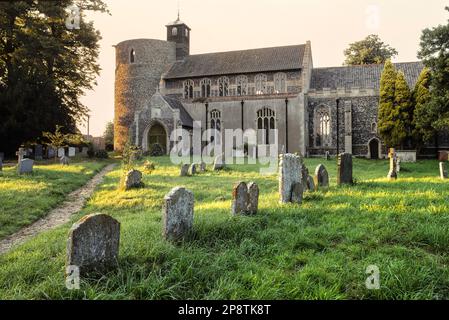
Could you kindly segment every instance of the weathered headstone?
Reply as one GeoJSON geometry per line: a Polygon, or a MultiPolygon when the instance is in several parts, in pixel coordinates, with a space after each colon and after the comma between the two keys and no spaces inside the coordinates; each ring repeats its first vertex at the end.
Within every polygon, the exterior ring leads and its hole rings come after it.
{"type": "Polygon", "coordinates": [[[240,182],[234,186],[232,196],[232,214],[237,215],[242,214],[246,214],[248,207],[248,188],[246,183],[244,182],[240,182]]]}
{"type": "Polygon", "coordinates": [[[33,171],[33,169],[34,161],[30,159],[23,159],[19,162],[18,167],[18,173],[21,174],[25,174],[32,173],[33,171]]]}
{"type": "Polygon", "coordinates": [[[164,200],[165,200],[163,216],[163,235],[165,239],[177,241],[185,237],[191,230],[193,226],[194,214],[194,196],[192,192],[182,187],[175,187],[165,196],[164,200]]]}
{"type": "Polygon", "coordinates": [[[120,236],[120,223],[113,218],[105,214],[93,214],[85,217],[73,225],[69,233],[67,245],[67,253],[66,262],[67,266],[74,266],[79,267],[80,275],[84,275],[93,272],[106,272],[118,265],[118,260],[120,236]]]}
{"type": "Polygon", "coordinates": [[[337,183],[338,185],[345,184],[352,184],[353,182],[353,172],[352,159],[352,155],[348,153],[343,153],[338,155],[337,166],[338,166],[337,183]]]}
{"type": "Polygon", "coordinates": [[[314,180],[312,176],[308,175],[307,178],[307,190],[311,191],[315,191],[315,185],[314,180]]]}
{"type": "Polygon", "coordinates": [[[250,182],[248,185],[248,207],[247,212],[252,215],[256,214],[258,210],[259,189],[258,185],[254,182],[250,182]]]}
{"type": "Polygon", "coordinates": [[[303,184],[303,190],[307,190],[307,181],[309,173],[308,169],[303,162],[300,166],[301,170],[301,180],[303,184]]]}
{"type": "Polygon", "coordinates": [[[76,154],[76,149],[73,147],[69,147],[68,150],[68,156],[70,157],[74,157],[76,154]]]}
{"type": "Polygon", "coordinates": [[[387,176],[388,179],[391,180],[397,179],[397,157],[395,151],[395,149],[391,148],[388,155],[390,160],[390,165],[389,172],[387,176]]]}
{"type": "MultiPolygon", "coordinates": [[[[287,203],[292,201],[292,193],[293,187],[296,183],[300,183],[302,186],[301,175],[301,160],[300,156],[292,154],[280,154],[279,173],[279,187],[280,203],[287,203]]],[[[303,188],[300,189],[303,190],[303,188]]]]}
{"type": "Polygon", "coordinates": [[[329,176],[327,171],[324,165],[320,164],[321,165],[318,165],[315,171],[314,181],[316,189],[329,187],[329,176]]]}
{"type": "Polygon", "coordinates": [[[182,177],[184,176],[188,176],[189,172],[189,168],[190,168],[189,164],[182,164],[181,166],[180,175],[182,177]]]}
{"type": "Polygon", "coordinates": [[[203,160],[200,164],[200,172],[204,173],[206,170],[206,164],[203,160]]]}
{"type": "Polygon", "coordinates": [[[41,161],[43,158],[43,146],[39,144],[37,144],[36,146],[35,144],[34,153],[34,159],[38,161],[41,161]]]}
{"type": "Polygon", "coordinates": [[[224,168],[225,166],[224,160],[223,159],[223,155],[219,155],[217,156],[216,156],[214,161],[213,168],[214,171],[220,170],[224,168]]]}
{"type": "Polygon", "coordinates": [[[139,188],[143,187],[142,177],[142,173],[140,171],[136,170],[133,169],[133,170],[128,171],[125,178],[125,190],[129,190],[135,188],[139,188]]]}
{"type": "Polygon", "coordinates": [[[64,166],[68,166],[70,163],[70,159],[68,157],[64,156],[63,155],[60,159],[60,164],[64,166]]]}
{"type": "Polygon", "coordinates": [[[440,174],[440,178],[444,180],[447,179],[448,179],[448,173],[447,169],[446,162],[440,162],[439,165],[440,174]]]}
{"type": "Polygon", "coordinates": [[[330,155],[329,151],[326,151],[325,154],[325,160],[328,161],[330,160],[330,155]]]}
{"type": "Polygon", "coordinates": [[[51,159],[55,157],[55,149],[51,147],[48,147],[47,150],[47,158],[51,159]]]}
{"type": "Polygon", "coordinates": [[[63,148],[59,148],[57,152],[57,156],[60,158],[65,155],[65,149],[63,148]]]}
{"type": "Polygon", "coordinates": [[[192,163],[189,168],[188,173],[188,174],[192,176],[196,174],[197,172],[197,168],[195,163],[192,163]]]}
{"type": "Polygon", "coordinates": [[[298,182],[293,184],[291,191],[291,201],[292,203],[301,204],[303,199],[303,193],[304,191],[302,182],[298,182]]]}

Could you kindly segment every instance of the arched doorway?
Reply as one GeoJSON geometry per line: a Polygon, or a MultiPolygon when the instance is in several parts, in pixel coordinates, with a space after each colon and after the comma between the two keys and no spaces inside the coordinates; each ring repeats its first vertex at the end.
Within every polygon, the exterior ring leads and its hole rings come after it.
{"type": "Polygon", "coordinates": [[[150,150],[152,145],[154,144],[158,144],[163,148],[164,152],[165,153],[166,153],[167,135],[166,131],[162,125],[158,123],[154,123],[151,127],[148,133],[148,149],[150,150]]]}
{"type": "Polygon", "coordinates": [[[380,157],[379,153],[380,145],[379,140],[377,139],[372,139],[369,143],[370,160],[371,159],[379,159],[380,157]]]}

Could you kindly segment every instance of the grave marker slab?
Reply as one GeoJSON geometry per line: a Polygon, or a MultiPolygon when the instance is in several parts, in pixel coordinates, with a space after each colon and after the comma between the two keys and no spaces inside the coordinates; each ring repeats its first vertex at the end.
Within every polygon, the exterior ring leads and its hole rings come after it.
{"type": "Polygon", "coordinates": [[[338,155],[337,164],[338,167],[337,182],[338,185],[347,184],[352,184],[353,182],[353,172],[352,159],[352,155],[348,153],[343,153],[338,155]]]}
{"type": "Polygon", "coordinates": [[[240,182],[234,186],[232,196],[232,215],[246,214],[248,207],[248,188],[246,183],[244,182],[240,182]]]}
{"type": "Polygon", "coordinates": [[[39,144],[37,144],[36,146],[35,144],[34,153],[34,159],[38,161],[39,161],[43,160],[43,146],[39,144]]]}
{"type": "Polygon", "coordinates": [[[188,176],[189,172],[189,166],[190,168],[189,164],[185,164],[181,165],[180,175],[181,177],[186,176],[188,176]]]}
{"type": "MultiPolygon", "coordinates": [[[[301,160],[300,156],[292,154],[284,154],[280,156],[279,171],[279,187],[280,203],[287,203],[292,201],[292,193],[293,187],[296,183],[300,183],[302,186],[301,173],[301,160]]],[[[303,188],[300,189],[303,190],[303,188]]]]}
{"type": "Polygon", "coordinates": [[[30,159],[23,159],[19,162],[18,167],[18,173],[21,174],[28,174],[33,172],[33,169],[34,161],[30,159]]]}
{"type": "Polygon", "coordinates": [[[444,180],[448,179],[448,174],[446,162],[441,162],[439,163],[440,177],[443,181],[444,180]]]}
{"type": "Polygon", "coordinates": [[[182,187],[175,187],[164,197],[165,203],[163,213],[163,235],[165,239],[177,241],[182,239],[192,230],[194,217],[194,196],[192,192],[182,187]]]}
{"type": "Polygon", "coordinates": [[[129,190],[135,188],[139,188],[143,187],[142,177],[142,173],[139,171],[134,169],[129,171],[128,171],[125,178],[125,190],[129,190]]]}
{"type": "Polygon", "coordinates": [[[247,208],[248,214],[252,215],[257,214],[258,210],[259,189],[258,185],[254,182],[250,182],[248,185],[248,210],[247,208]]]}
{"type": "Polygon", "coordinates": [[[73,147],[69,147],[68,150],[68,156],[70,157],[74,157],[76,154],[76,149],[73,147]]]}
{"type": "Polygon", "coordinates": [[[57,156],[60,158],[65,155],[65,149],[63,148],[59,148],[57,152],[57,156]]]}
{"type": "Polygon", "coordinates": [[[316,189],[323,188],[328,188],[329,186],[329,176],[327,171],[324,165],[320,164],[316,167],[314,179],[315,187],[316,189]]]}

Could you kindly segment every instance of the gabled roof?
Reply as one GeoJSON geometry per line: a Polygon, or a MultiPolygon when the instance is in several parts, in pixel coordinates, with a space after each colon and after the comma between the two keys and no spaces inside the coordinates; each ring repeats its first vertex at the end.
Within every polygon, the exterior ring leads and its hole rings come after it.
{"type": "Polygon", "coordinates": [[[180,119],[183,126],[189,127],[193,127],[193,120],[189,113],[187,112],[182,104],[179,100],[167,96],[163,96],[163,98],[172,108],[180,111],[180,119]]]}
{"type": "Polygon", "coordinates": [[[164,77],[164,79],[189,78],[219,75],[227,75],[245,73],[251,73],[286,70],[296,70],[302,68],[305,45],[288,46],[267,48],[246,50],[193,55],[187,56],[184,60],[176,62],[164,77]]]}
{"type": "MultiPolygon", "coordinates": [[[[321,90],[325,88],[335,89],[340,88],[351,88],[355,87],[379,89],[381,76],[384,66],[383,64],[377,64],[373,65],[351,66],[340,67],[322,68],[312,69],[311,89],[321,90]]],[[[394,64],[397,69],[404,72],[407,81],[410,87],[414,87],[419,76],[424,67],[423,62],[410,62],[408,63],[396,63],[394,64]]]]}

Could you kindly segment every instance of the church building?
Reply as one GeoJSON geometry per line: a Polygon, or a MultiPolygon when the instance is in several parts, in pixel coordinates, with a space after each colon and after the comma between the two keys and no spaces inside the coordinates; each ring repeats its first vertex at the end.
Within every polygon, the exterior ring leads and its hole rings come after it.
{"type": "MultiPolygon", "coordinates": [[[[277,129],[279,152],[299,153],[310,156],[345,152],[372,159],[384,158],[386,154],[386,147],[377,133],[377,121],[379,97],[379,86],[383,65],[348,66],[325,68],[313,68],[312,42],[296,45],[236,51],[190,55],[191,28],[179,18],[167,26],[167,41],[148,39],[140,39],[124,41],[116,45],[115,118],[115,150],[122,150],[127,140],[147,151],[157,142],[167,154],[173,145],[169,135],[176,128],[192,129],[193,121],[201,121],[202,129],[254,129],[264,134],[258,135],[258,144],[273,144],[273,130],[277,129]]],[[[396,68],[404,72],[409,86],[413,88],[423,67],[422,62],[396,63],[396,68]]]]}

